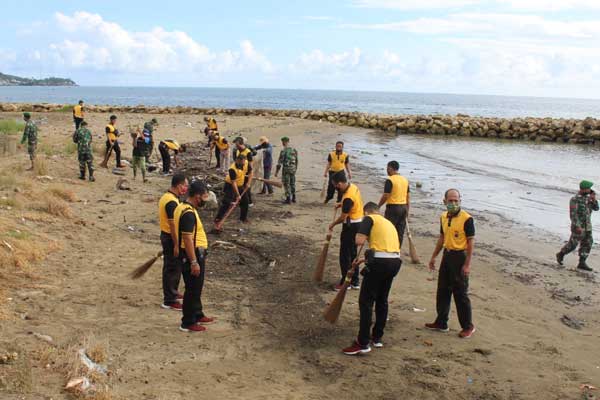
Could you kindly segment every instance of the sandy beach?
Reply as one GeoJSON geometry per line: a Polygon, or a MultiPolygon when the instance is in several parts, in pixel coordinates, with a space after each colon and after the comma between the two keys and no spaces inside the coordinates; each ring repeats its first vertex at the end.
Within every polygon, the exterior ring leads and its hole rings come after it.
{"type": "MultiPolygon", "coordinates": [[[[102,345],[110,374],[101,381],[112,399],[358,399],[582,399],[581,384],[600,386],[600,312],[598,273],[580,273],[575,270],[576,256],[568,257],[564,268],[557,265],[553,256],[562,244],[538,231],[523,228],[497,215],[474,212],[477,234],[470,284],[476,334],[469,340],[458,339],[459,326],[453,307],[448,334],[426,331],[423,325],[435,318],[435,283],[426,267],[439,231],[439,215],[444,207],[432,207],[430,195],[411,184],[412,198],[410,222],[422,264],[412,265],[407,255],[392,288],[384,348],[352,359],[339,351],[351,343],[358,330],[358,290],[349,291],[339,322],[333,326],[322,320],[321,311],[334,296],[331,286],[340,275],[337,259],[340,227],[336,228],[322,285],[310,280],[333,210],[319,200],[325,157],[336,141],[375,140],[384,133],[311,120],[283,117],[217,116],[220,129],[228,138],[240,133],[255,145],[262,134],[269,137],[279,155],[281,136],[288,136],[299,152],[298,205],[282,206],[280,188],[273,197],[254,196],[255,206],[250,211],[251,225],[240,225],[232,217],[221,236],[209,235],[210,246],[203,303],[208,314],[218,319],[206,332],[194,335],[178,332],[180,313],[161,309],[161,268],[160,261],[139,281],[130,280],[127,273],[160,250],[156,203],[169,184],[169,179],[152,173],[148,184],[130,179],[131,191],[116,190],[117,176],[98,168],[95,183],[78,181],[77,155],[66,150],[73,129],[69,113],[36,113],[33,118],[41,121],[41,157],[46,158],[48,179],[39,179],[25,169],[29,164],[24,148],[15,156],[0,158],[0,195],[5,200],[0,209],[0,238],[10,246],[0,246],[0,267],[0,354],[17,352],[18,361],[0,365],[0,396],[4,399],[71,399],[62,389],[74,372],[73,359],[86,338],[102,345]],[[57,200],[70,211],[62,214],[30,206],[58,193],[57,187],[74,193],[57,200]],[[28,240],[40,249],[39,257],[15,266],[12,247],[26,245],[28,240]],[[214,245],[216,240],[231,242],[235,249],[214,245]],[[566,326],[565,320],[580,322],[579,326],[566,326]],[[51,342],[39,338],[39,334],[51,336],[51,342]]],[[[175,138],[181,143],[204,142],[202,115],[159,115],[158,139],[175,138]]],[[[384,183],[381,172],[361,163],[361,156],[351,154],[355,180],[365,201],[379,199],[384,183]]],[[[87,114],[95,143],[104,146],[103,129],[109,113],[87,114]]],[[[121,128],[151,119],[151,114],[119,114],[121,128]]],[[[214,210],[201,212],[205,226],[210,226],[214,210]]],[[[199,161],[185,155],[185,166],[197,168],[199,161]]],[[[123,156],[131,156],[129,138],[125,138],[123,156]]],[[[1,118],[19,118],[19,113],[1,113],[1,118]]],[[[469,211],[469,200],[464,198],[463,207],[469,211]]]]}

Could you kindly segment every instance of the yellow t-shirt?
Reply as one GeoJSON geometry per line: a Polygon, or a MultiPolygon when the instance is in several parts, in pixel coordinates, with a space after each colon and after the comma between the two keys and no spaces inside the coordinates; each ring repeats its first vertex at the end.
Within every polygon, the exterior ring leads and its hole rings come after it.
{"type": "Polygon", "coordinates": [[[195,208],[186,202],[179,204],[174,213],[174,218],[177,241],[181,249],[185,248],[185,244],[182,238],[183,233],[194,235],[195,243],[195,248],[199,248],[208,249],[208,244],[207,237],[200,218],[195,208]],[[182,225],[182,218],[191,212],[195,218],[195,223],[193,231],[185,231],[182,225]]]}

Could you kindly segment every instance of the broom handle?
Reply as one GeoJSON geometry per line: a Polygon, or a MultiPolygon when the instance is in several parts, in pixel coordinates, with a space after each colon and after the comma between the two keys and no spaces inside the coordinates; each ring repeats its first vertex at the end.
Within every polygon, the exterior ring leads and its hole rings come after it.
{"type": "Polygon", "coordinates": [[[348,286],[351,282],[352,277],[354,274],[358,266],[357,261],[359,260],[362,253],[363,247],[364,249],[365,242],[363,242],[363,243],[360,247],[358,252],[356,258],[353,260],[351,269],[347,272],[344,282],[344,286],[348,286]]]}
{"type": "Polygon", "coordinates": [[[237,200],[233,203],[231,205],[224,216],[223,217],[218,223],[217,229],[221,229],[225,221],[237,206],[241,200],[241,199],[249,189],[250,187],[251,186],[247,186],[240,196],[240,200],[239,201],[237,200]]]}

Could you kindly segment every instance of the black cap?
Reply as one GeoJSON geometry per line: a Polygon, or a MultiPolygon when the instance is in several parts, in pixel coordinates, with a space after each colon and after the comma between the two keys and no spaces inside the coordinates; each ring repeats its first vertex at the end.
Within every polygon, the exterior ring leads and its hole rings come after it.
{"type": "Polygon", "coordinates": [[[204,182],[199,180],[194,180],[190,185],[188,189],[188,195],[191,197],[199,194],[203,194],[207,192],[207,188],[204,182]]]}

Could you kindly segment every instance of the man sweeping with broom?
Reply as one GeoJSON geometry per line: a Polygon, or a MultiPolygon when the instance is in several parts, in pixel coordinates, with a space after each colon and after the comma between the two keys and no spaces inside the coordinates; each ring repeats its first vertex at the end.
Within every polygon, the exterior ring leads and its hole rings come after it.
{"type": "Polygon", "coordinates": [[[182,322],[179,329],[185,332],[199,332],[207,330],[202,324],[209,324],[215,320],[206,316],[203,311],[201,298],[205,274],[208,243],[206,234],[197,210],[209,198],[208,189],[202,181],[193,181],[189,188],[187,198],[184,202],[178,205],[174,212],[174,229],[176,233],[176,245],[179,253],[177,261],[181,264],[185,287],[183,302],[183,311],[182,322]]]}
{"type": "Polygon", "coordinates": [[[178,250],[175,246],[177,236],[175,229],[174,214],[175,210],[180,203],[179,197],[185,195],[188,189],[188,182],[184,174],[178,173],[171,178],[171,186],[167,192],[160,198],[158,208],[160,228],[160,238],[163,251],[163,265],[162,278],[163,296],[164,300],[161,307],[165,309],[181,310],[182,306],[178,301],[181,297],[178,291],[181,275],[181,265],[177,262],[178,250]]]}
{"type": "Polygon", "coordinates": [[[362,246],[367,240],[370,248],[365,253],[365,259],[355,262],[356,266],[366,260],[366,265],[360,273],[364,276],[359,296],[360,324],[358,336],[352,345],[342,350],[345,355],[356,355],[371,352],[370,343],[376,348],[383,348],[382,338],[388,315],[388,298],[394,277],[398,274],[401,266],[400,251],[400,246],[396,229],[391,222],[379,214],[377,203],[369,202],[364,207],[365,216],[359,226],[355,241],[357,246],[362,246]],[[375,323],[371,331],[373,306],[375,305],[375,323]]]}
{"type": "Polygon", "coordinates": [[[225,183],[221,205],[214,222],[216,231],[221,231],[221,221],[226,215],[230,209],[235,204],[240,206],[240,221],[247,223],[247,219],[249,204],[247,192],[252,179],[252,168],[245,154],[238,153],[236,160],[230,167],[225,178],[225,183]]]}

